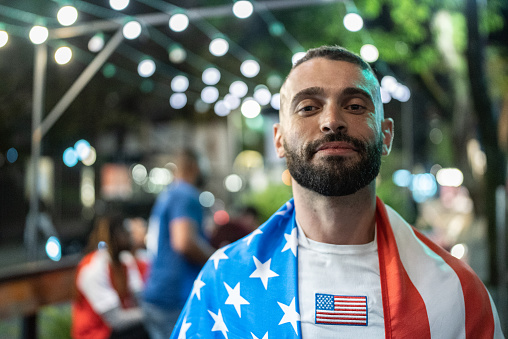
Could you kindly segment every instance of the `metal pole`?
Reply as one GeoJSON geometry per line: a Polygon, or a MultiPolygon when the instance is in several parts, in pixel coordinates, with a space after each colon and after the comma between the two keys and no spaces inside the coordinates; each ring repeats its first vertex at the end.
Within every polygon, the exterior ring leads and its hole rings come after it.
{"type": "Polygon", "coordinates": [[[120,28],[108,42],[104,48],[94,59],[80,75],[78,78],[50,112],[40,126],[37,131],[42,138],[60,117],[72,102],[88,83],[91,79],[123,40],[123,36],[120,28]]]}
{"type": "Polygon", "coordinates": [[[29,212],[27,218],[24,237],[28,258],[30,260],[35,260],[37,255],[37,223],[39,211],[39,161],[41,154],[41,141],[42,137],[38,130],[42,119],[43,111],[45,79],[47,60],[47,48],[46,44],[35,45],[34,77],[33,92],[32,125],[31,174],[30,201],[29,212]]]}

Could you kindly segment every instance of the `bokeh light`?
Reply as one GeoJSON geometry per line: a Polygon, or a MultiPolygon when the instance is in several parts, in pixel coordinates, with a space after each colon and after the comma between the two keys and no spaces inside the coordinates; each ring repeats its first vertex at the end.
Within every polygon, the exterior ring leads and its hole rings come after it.
{"type": "Polygon", "coordinates": [[[276,110],[279,110],[280,108],[280,93],[275,93],[272,97],[270,103],[271,107],[276,110]]]}
{"type": "Polygon", "coordinates": [[[233,12],[235,16],[241,19],[243,19],[247,18],[251,16],[253,12],[253,6],[251,2],[249,1],[241,0],[236,2],[235,2],[232,8],[233,12]]]}
{"type": "Polygon", "coordinates": [[[55,51],[54,57],[56,62],[61,65],[67,64],[72,58],[73,52],[72,54],[72,50],[68,47],[64,46],[59,48],[55,51]]]}
{"type": "Polygon", "coordinates": [[[169,59],[172,63],[179,64],[185,61],[187,56],[187,52],[186,51],[180,44],[174,44],[168,49],[168,53],[169,59]]]}
{"type": "Polygon", "coordinates": [[[40,44],[44,43],[47,39],[49,35],[48,29],[46,27],[37,25],[32,27],[29,33],[29,37],[32,43],[36,44],[40,44]]]}
{"type": "Polygon", "coordinates": [[[260,70],[260,66],[258,62],[254,60],[250,59],[246,60],[241,64],[240,69],[241,72],[245,77],[250,78],[254,77],[258,74],[260,70]]]}
{"type": "Polygon", "coordinates": [[[300,51],[302,52],[298,52],[294,54],[293,53],[292,60],[292,64],[294,65],[301,59],[306,55],[306,52],[300,51]]]}
{"type": "Polygon", "coordinates": [[[94,53],[98,52],[103,49],[105,43],[104,39],[104,35],[100,33],[96,34],[90,39],[88,43],[88,50],[94,53]]]}
{"type": "Polygon", "coordinates": [[[66,149],[63,154],[63,161],[66,166],[71,167],[75,166],[78,162],[78,156],[74,148],[72,147],[70,147],[66,149]]]}
{"type": "Polygon", "coordinates": [[[151,59],[143,59],[138,65],[138,69],[137,67],[138,74],[142,77],[148,77],[152,76],[155,72],[156,68],[155,62],[151,59]]]}
{"type": "Polygon", "coordinates": [[[241,103],[241,99],[238,97],[230,93],[229,93],[224,97],[224,101],[230,110],[233,110],[239,107],[241,103]]]}
{"type": "Polygon", "coordinates": [[[460,244],[455,244],[451,249],[450,251],[451,255],[459,259],[460,259],[464,258],[467,252],[467,246],[463,244],[459,243],[460,244]]]}
{"type": "Polygon", "coordinates": [[[412,175],[410,171],[404,169],[400,169],[400,170],[395,171],[392,176],[392,181],[393,179],[394,184],[400,187],[409,187],[411,183],[412,179],[412,175]]]}
{"type": "Polygon", "coordinates": [[[97,158],[97,154],[95,149],[94,147],[90,147],[90,151],[88,156],[84,159],[83,158],[82,163],[86,166],[92,166],[95,162],[97,158]]]}
{"type": "Polygon", "coordinates": [[[209,103],[209,104],[213,103],[217,100],[219,96],[219,92],[218,89],[212,86],[206,86],[201,92],[201,101],[202,99],[205,103],[209,103]]]}
{"type": "Polygon", "coordinates": [[[187,103],[187,97],[185,93],[174,93],[170,96],[169,103],[170,101],[170,106],[175,109],[180,109],[184,107],[187,103]]]}
{"type": "Polygon", "coordinates": [[[228,223],[230,219],[230,217],[228,213],[224,210],[219,210],[215,212],[213,217],[214,221],[217,225],[224,225],[228,223]]]}
{"type": "Polygon", "coordinates": [[[229,92],[239,98],[243,98],[248,92],[248,87],[243,81],[237,80],[232,83],[229,88],[229,92]]]}
{"type": "Polygon", "coordinates": [[[288,169],[287,169],[283,171],[281,178],[283,183],[288,186],[291,186],[291,175],[288,169]]]}
{"type": "Polygon", "coordinates": [[[359,14],[355,13],[349,13],[347,14],[346,14],[343,20],[344,27],[348,30],[352,32],[356,32],[362,29],[363,27],[363,20],[361,16],[359,14]]]}
{"type": "Polygon", "coordinates": [[[375,62],[379,57],[379,52],[377,48],[373,45],[369,44],[366,44],[362,46],[360,50],[360,54],[365,61],[370,62],[375,62]]]}
{"type": "Polygon", "coordinates": [[[146,182],[148,174],[148,172],[145,166],[141,164],[136,164],[132,169],[131,174],[134,181],[135,182],[140,185],[146,182]]]}
{"type": "Polygon", "coordinates": [[[187,77],[183,75],[177,75],[172,79],[171,84],[171,89],[175,92],[183,92],[187,90],[189,86],[189,81],[187,77]]]}
{"type": "Polygon", "coordinates": [[[442,186],[458,187],[462,185],[464,178],[463,174],[459,169],[455,168],[442,168],[437,172],[436,177],[438,183],[442,186]]]}
{"type": "Polygon", "coordinates": [[[75,143],[74,148],[78,157],[78,160],[82,160],[87,158],[90,154],[91,150],[91,147],[89,142],[83,139],[80,139],[75,143]]]}
{"type": "Polygon", "coordinates": [[[135,39],[140,36],[140,35],[142,31],[141,24],[134,20],[126,23],[123,27],[123,35],[126,39],[131,40],[135,39]]]}
{"type": "Polygon", "coordinates": [[[271,94],[267,87],[263,85],[260,85],[255,88],[253,96],[256,101],[261,105],[263,106],[269,104],[271,100],[271,94]]]}
{"type": "Polygon", "coordinates": [[[7,161],[11,163],[14,163],[18,158],[18,152],[15,148],[11,148],[7,151],[6,155],[7,161]]]}
{"type": "Polygon", "coordinates": [[[115,10],[120,11],[126,8],[129,4],[129,0],[110,0],[109,3],[111,8],[115,10]]]}
{"type": "Polygon", "coordinates": [[[171,16],[171,17],[169,21],[169,28],[175,32],[181,32],[185,30],[188,27],[189,23],[189,19],[186,14],[181,13],[171,16]]]}
{"type": "Polygon", "coordinates": [[[69,26],[75,23],[78,17],[78,12],[75,7],[71,6],[64,6],[58,11],[57,15],[57,19],[60,24],[64,26],[69,26]]]}
{"type": "Polygon", "coordinates": [[[240,176],[236,174],[231,174],[226,177],[224,181],[224,185],[226,189],[230,192],[238,192],[242,189],[243,183],[243,182],[240,176]]]}
{"type": "Polygon", "coordinates": [[[227,116],[231,111],[231,110],[227,103],[223,100],[220,100],[216,102],[214,106],[214,111],[216,115],[221,116],[227,116]]]}
{"type": "Polygon", "coordinates": [[[225,39],[221,38],[216,38],[211,41],[211,42],[209,46],[209,50],[212,55],[217,56],[222,56],[226,54],[228,52],[229,48],[229,44],[225,39]]]}
{"type": "Polygon", "coordinates": [[[254,118],[260,114],[261,110],[259,103],[252,98],[246,98],[243,103],[242,102],[241,109],[242,115],[246,117],[247,118],[254,118]]]}
{"type": "Polygon", "coordinates": [[[52,237],[49,237],[46,243],[45,248],[46,253],[49,258],[54,261],[59,261],[61,258],[61,246],[60,242],[58,238],[54,236],[50,236],[52,237]]]}
{"type": "Polygon", "coordinates": [[[214,205],[215,201],[215,197],[212,192],[207,191],[203,191],[199,196],[199,200],[200,204],[204,207],[210,207],[214,205]]]}
{"type": "Polygon", "coordinates": [[[221,75],[220,71],[216,68],[214,67],[210,67],[206,69],[205,69],[202,74],[202,81],[207,85],[215,85],[220,81],[221,75]]]}
{"type": "Polygon", "coordinates": [[[3,30],[0,30],[0,48],[4,47],[7,43],[9,39],[9,36],[7,32],[3,30]]]}

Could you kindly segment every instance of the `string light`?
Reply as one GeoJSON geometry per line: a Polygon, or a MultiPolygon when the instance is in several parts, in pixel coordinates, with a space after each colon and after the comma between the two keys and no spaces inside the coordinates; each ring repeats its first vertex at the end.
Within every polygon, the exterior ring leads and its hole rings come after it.
{"type": "Polygon", "coordinates": [[[247,18],[251,16],[253,12],[253,6],[251,2],[242,0],[234,3],[232,10],[235,16],[241,19],[243,19],[247,18]]]}
{"type": "Polygon", "coordinates": [[[186,14],[181,13],[171,16],[171,17],[169,21],[169,28],[175,32],[181,32],[185,30],[188,27],[189,23],[189,19],[186,14]]]}
{"type": "Polygon", "coordinates": [[[226,54],[228,52],[229,48],[229,44],[225,39],[221,38],[216,38],[211,41],[211,42],[209,46],[209,50],[212,55],[217,56],[222,56],[226,54]]]}
{"type": "Polygon", "coordinates": [[[363,27],[363,20],[361,16],[359,14],[355,13],[349,13],[347,14],[346,14],[343,20],[344,27],[348,30],[352,32],[356,32],[362,29],[363,27]]]}
{"type": "Polygon", "coordinates": [[[76,8],[72,6],[64,6],[58,11],[57,15],[57,19],[60,24],[64,26],[69,26],[73,24],[77,21],[78,16],[78,12],[76,8]]]}
{"type": "Polygon", "coordinates": [[[140,23],[134,20],[127,23],[123,26],[123,34],[126,39],[131,40],[136,39],[140,35],[142,30],[141,25],[140,23]]]}
{"type": "Polygon", "coordinates": [[[109,3],[110,3],[110,7],[115,10],[120,11],[126,8],[129,4],[129,0],[110,0],[109,3]]]}
{"type": "Polygon", "coordinates": [[[40,44],[44,43],[47,39],[49,35],[48,29],[46,27],[37,25],[32,27],[29,33],[29,37],[32,43],[36,44],[40,44]]]}

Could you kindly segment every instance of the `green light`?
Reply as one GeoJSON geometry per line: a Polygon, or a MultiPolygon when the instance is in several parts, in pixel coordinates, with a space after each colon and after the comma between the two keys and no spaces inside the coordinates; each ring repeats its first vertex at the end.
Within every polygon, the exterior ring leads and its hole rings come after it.
{"type": "Polygon", "coordinates": [[[109,63],[104,66],[102,71],[104,76],[104,77],[108,78],[112,78],[116,73],[116,68],[113,64],[109,64],[109,63]]]}

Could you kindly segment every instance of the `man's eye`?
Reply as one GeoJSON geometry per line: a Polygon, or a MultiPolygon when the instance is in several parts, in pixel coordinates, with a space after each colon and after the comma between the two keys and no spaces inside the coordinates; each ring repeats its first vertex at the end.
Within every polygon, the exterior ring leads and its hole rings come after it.
{"type": "Polygon", "coordinates": [[[365,108],[364,106],[357,104],[353,104],[346,106],[346,109],[351,111],[355,111],[355,112],[364,110],[365,108]]]}
{"type": "Polygon", "coordinates": [[[305,106],[301,108],[300,111],[307,112],[311,112],[317,108],[313,106],[305,106]]]}

